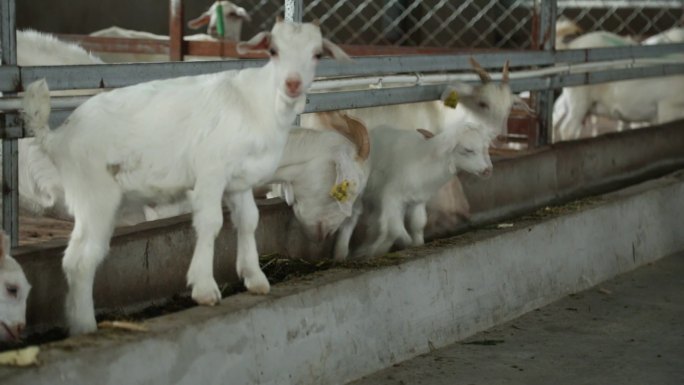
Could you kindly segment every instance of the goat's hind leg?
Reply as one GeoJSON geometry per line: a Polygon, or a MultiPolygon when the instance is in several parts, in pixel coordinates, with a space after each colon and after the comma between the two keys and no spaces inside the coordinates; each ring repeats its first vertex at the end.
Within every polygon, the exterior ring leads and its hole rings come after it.
{"type": "Polygon", "coordinates": [[[226,200],[231,211],[231,219],[237,231],[237,252],[236,269],[239,276],[244,279],[244,284],[248,291],[257,294],[267,294],[270,290],[270,285],[267,278],[260,268],[255,237],[255,231],[258,224],[259,212],[253,197],[251,189],[243,192],[238,192],[229,194],[226,200]]]}
{"type": "Polygon", "coordinates": [[[121,201],[121,191],[114,181],[106,179],[90,184],[88,191],[80,196],[74,196],[72,192],[68,199],[73,210],[75,223],[62,263],[69,287],[66,299],[66,314],[70,335],[82,334],[96,330],[93,296],[93,287],[96,270],[108,252],[110,239],[113,231],[118,207],[121,201]]]}

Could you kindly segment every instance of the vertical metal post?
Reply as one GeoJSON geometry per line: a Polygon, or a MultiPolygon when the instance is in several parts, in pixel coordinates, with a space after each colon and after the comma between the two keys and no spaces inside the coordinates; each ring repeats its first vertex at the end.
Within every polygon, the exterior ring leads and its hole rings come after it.
{"type": "Polygon", "coordinates": [[[297,22],[302,22],[303,14],[303,0],[285,0],[285,17],[284,17],[286,21],[297,22]]]}
{"type": "MultiPolygon", "coordinates": [[[[301,23],[303,16],[303,0],[285,0],[284,9],[285,7],[285,15],[284,19],[287,21],[301,23]]],[[[293,124],[299,126],[300,124],[300,116],[298,114],[293,124]]]]}
{"type": "MultiPolygon", "coordinates": [[[[557,17],[557,0],[538,0],[534,3],[537,8],[539,16],[537,34],[536,38],[539,43],[539,48],[543,50],[555,50],[555,25],[557,17]]],[[[538,126],[537,145],[544,145],[549,143],[552,139],[552,116],[554,100],[554,90],[537,91],[535,98],[535,105],[538,116],[538,126]]]]}
{"type": "MultiPolygon", "coordinates": [[[[18,242],[18,139],[2,139],[2,225],[5,232],[9,234],[12,246],[16,246],[18,242]]],[[[16,40],[15,17],[15,0],[0,0],[0,44],[2,65],[16,65],[16,40]]],[[[0,124],[4,128],[10,125],[10,116],[3,114],[0,118],[0,124]]]]}
{"type": "Polygon", "coordinates": [[[182,61],[184,56],[183,50],[184,46],[183,41],[184,32],[183,0],[169,0],[169,56],[171,61],[182,61]]]}

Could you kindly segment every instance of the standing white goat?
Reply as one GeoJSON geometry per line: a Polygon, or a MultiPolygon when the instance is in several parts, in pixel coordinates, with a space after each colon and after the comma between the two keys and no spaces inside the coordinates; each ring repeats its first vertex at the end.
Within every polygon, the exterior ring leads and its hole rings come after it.
{"type": "Polygon", "coordinates": [[[466,122],[435,135],[426,135],[422,133],[396,129],[389,126],[378,127],[371,131],[371,172],[361,201],[365,210],[369,208],[368,230],[366,240],[355,255],[372,257],[384,254],[397,242],[403,247],[408,245],[417,246],[424,244],[423,232],[427,221],[426,204],[433,194],[451,179],[458,171],[462,170],[486,177],[492,174],[492,165],[488,151],[489,145],[492,138],[491,129],[485,126],[472,126],[466,122]],[[405,217],[408,227],[408,232],[405,226],[405,217]]]}
{"type": "Polygon", "coordinates": [[[24,274],[20,266],[10,255],[10,246],[8,237],[4,232],[0,231],[0,342],[8,341],[15,342],[20,340],[22,332],[25,326],[25,321],[26,303],[31,287],[24,274]]]}
{"type": "Polygon", "coordinates": [[[27,126],[35,130],[37,140],[58,168],[64,187],[67,204],[74,214],[75,225],[62,263],[69,285],[66,307],[70,333],[77,334],[96,330],[92,292],[95,270],[107,253],[117,211],[122,199],[150,202],[166,202],[187,196],[191,202],[197,241],[187,277],[195,302],[214,306],[222,296],[213,277],[214,242],[223,221],[221,202],[224,192],[238,236],[236,270],[250,292],[264,294],[270,290],[269,282],[259,267],[254,233],[259,215],[250,189],[267,181],[277,168],[293,120],[304,108],[306,92],[312,83],[318,61],[325,53],[341,60],[348,56],[338,47],[322,37],[318,25],[278,22],[270,32],[261,32],[249,41],[238,45],[240,51],[267,52],[272,59],[263,67],[148,82],[97,95],[78,107],[62,126],[51,132],[48,128],[49,102],[47,86],[44,81],[35,82],[27,88],[24,107],[27,126]]]}

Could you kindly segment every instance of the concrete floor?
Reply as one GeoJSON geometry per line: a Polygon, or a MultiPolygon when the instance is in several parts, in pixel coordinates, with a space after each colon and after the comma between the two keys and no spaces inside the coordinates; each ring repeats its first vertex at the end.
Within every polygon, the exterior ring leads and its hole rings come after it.
{"type": "Polygon", "coordinates": [[[353,383],[355,385],[403,385],[426,384],[434,385],[485,384],[529,385],[540,384],[684,384],[684,252],[658,261],[532,312],[510,322],[478,334],[464,341],[399,364],[353,383]]]}

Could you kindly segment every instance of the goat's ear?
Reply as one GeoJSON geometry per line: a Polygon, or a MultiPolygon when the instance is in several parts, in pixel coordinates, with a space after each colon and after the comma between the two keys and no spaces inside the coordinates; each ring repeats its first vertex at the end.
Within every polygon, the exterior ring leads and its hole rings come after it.
{"type": "Polygon", "coordinates": [[[259,33],[250,40],[246,42],[241,42],[237,44],[236,49],[239,54],[254,53],[262,53],[266,52],[270,48],[271,42],[271,33],[267,31],[264,31],[259,33]]]}
{"type": "Polygon", "coordinates": [[[527,114],[527,115],[532,117],[536,117],[536,114],[534,110],[528,105],[526,101],[519,96],[517,95],[513,95],[513,100],[512,109],[521,110],[527,114]]]}
{"type": "Polygon", "coordinates": [[[442,94],[441,99],[445,105],[455,109],[461,97],[469,97],[474,95],[476,91],[474,86],[464,83],[452,83],[446,87],[442,94]]]}
{"type": "Polygon", "coordinates": [[[198,17],[189,21],[188,22],[187,26],[192,29],[199,29],[209,24],[210,20],[210,16],[208,13],[204,13],[198,17]]]}
{"type": "Polygon", "coordinates": [[[244,8],[235,6],[232,10],[228,15],[228,17],[232,18],[241,19],[248,22],[252,21],[250,16],[244,8]]]}
{"type": "Polygon", "coordinates": [[[419,128],[418,127],[417,132],[419,133],[427,140],[432,138],[436,135],[430,131],[425,129],[419,128]]]}
{"type": "Polygon", "coordinates": [[[323,54],[331,57],[339,61],[353,62],[353,60],[338,46],[327,39],[323,38],[323,54]]]}

